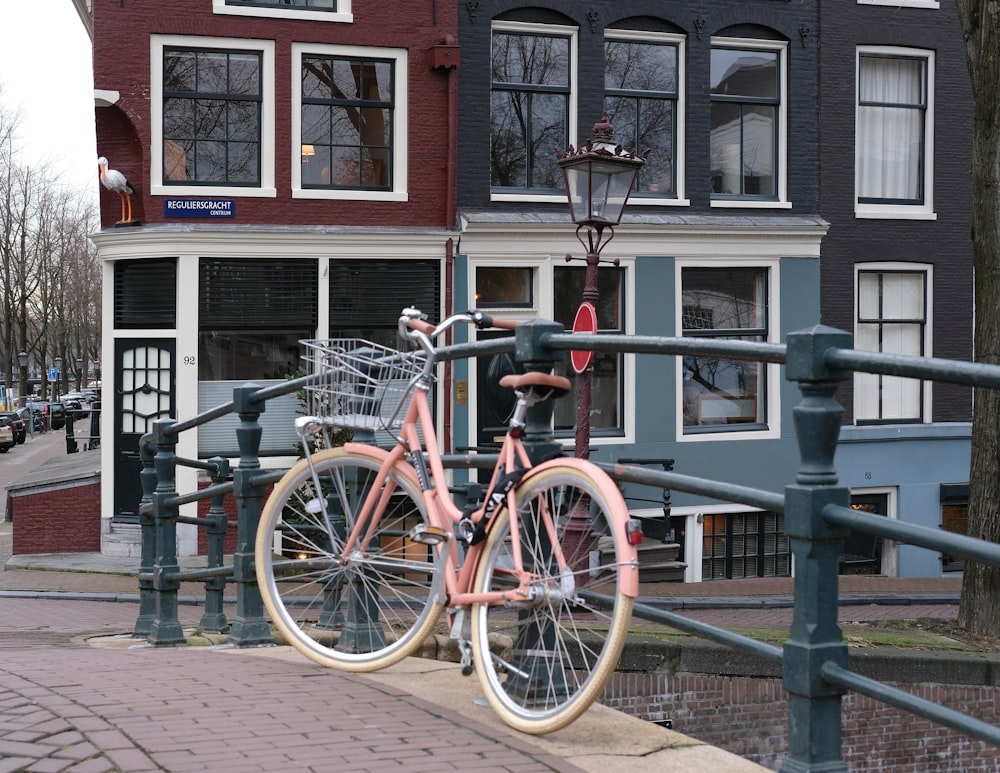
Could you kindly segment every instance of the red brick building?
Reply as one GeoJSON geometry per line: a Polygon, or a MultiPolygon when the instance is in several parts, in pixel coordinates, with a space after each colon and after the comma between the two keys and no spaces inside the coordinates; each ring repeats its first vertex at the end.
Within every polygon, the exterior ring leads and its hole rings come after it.
{"type": "MultiPolygon", "coordinates": [[[[117,0],[94,0],[92,7],[98,155],[107,159],[109,185],[121,172],[131,188],[131,220],[117,191],[101,190],[101,230],[94,238],[105,267],[104,339],[106,409],[102,499],[106,551],[112,551],[136,519],[139,496],[137,442],[156,419],[170,415],[182,420],[231,398],[233,385],[283,380],[300,366],[298,339],[343,334],[378,340],[392,336],[400,308],[411,303],[441,315],[455,219],[457,9],[454,3],[397,2],[390,6],[346,0],[304,0],[292,4],[270,0],[179,0],[169,3],[122,3],[117,0]]],[[[234,453],[233,423],[184,435],[177,452],[189,458],[234,453]]],[[[268,405],[263,452],[289,453],[293,397],[282,407],[268,405]]],[[[194,472],[182,470],[179,488],[190,491],[197,483],[194,472]]],[[[194,552],[194,534],[181,530],[181,552],[194,552]]]]}

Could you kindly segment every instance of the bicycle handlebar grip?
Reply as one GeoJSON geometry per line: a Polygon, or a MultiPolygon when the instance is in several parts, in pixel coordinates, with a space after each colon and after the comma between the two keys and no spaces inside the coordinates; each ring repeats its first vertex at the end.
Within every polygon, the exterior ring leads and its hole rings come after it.
{"type": "Polygon", "coordinates": [[[520,323],[519,321],[499,319],[490,316],[479,310],[471,310],[466,312],[479,329],[495,328],[512,330],[517,327],[520,323]]]}
{"type": "Polygon", "coordinates": [[[408,321],[408,327],[428,335],[432,335],[437,327],[434,324],[417,318],[410,318],[408,321]]]}

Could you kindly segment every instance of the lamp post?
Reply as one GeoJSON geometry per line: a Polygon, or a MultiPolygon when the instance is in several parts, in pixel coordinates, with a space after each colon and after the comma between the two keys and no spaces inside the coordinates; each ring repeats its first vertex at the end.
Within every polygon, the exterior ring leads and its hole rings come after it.
{"type": "Polygon", "coordinates": [[[60,356],[56,356],[53,361],[56,377],[53,382],[52,391],[52,399],[54,403],[57,400],[59,395],[59,384],[62,374],[62,359],[60,356]]]}
{"type": "MultiPolygon", "coordinates": [[[[602,249],[614,237],[614,227],[619,224],[637,174],[645,162],[645,157],[624,150],[612,141],[613,129],[605,112],[593,130],[593,137],[577,150],[570,146],[567,152],[556,150],[557,162],[563,172],[571,217],[577,225],[576,236],[586,251],[586,269],[581,311],[578,318],[589,316],[595,320],[598,297],[597,273],[602,249]]],[[[589,457],[592,374],[591,357],[581,367],[574,363],[578,371],[577,411],[575,445],[575,455],[580,458],[589,457]]],[[[567,255],[566,261],[574,260],[574,256],[567,255]]]]}
{"type": "Polygon", "coordinates": [[[75,356],[76,371],[75,375],[76,377],[76,383],[75,387],[78,392],[82,389],[83,382],[85,377],[84,368],[85,362],[81,355],[78,352],[75,356]]]}
{"type": "Polygon", "coordinates": [[[28,352],[21,350],[18,355],[18,361],[20,369],[20,379],[19,386],[20,396],[23,400],[26,406],[29,393],[28,365],[29,357],[28,352]]]}

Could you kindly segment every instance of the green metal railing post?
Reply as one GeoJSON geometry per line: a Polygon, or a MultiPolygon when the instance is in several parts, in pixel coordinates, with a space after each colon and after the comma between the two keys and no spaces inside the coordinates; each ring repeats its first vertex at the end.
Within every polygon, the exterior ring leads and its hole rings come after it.
{"type": "Polygon", "coordinates": [[[237,543],[234,559],[233,579],[236,585],[237,597],[237,609],[229,636],[229,643],[237,647],[270,645],[274,643],[264,614],[263,601],[258,587],[254,564],[254,551],[256,535],[261,515],[263,494],[255,484],[255,479],[260,473],[259,453],[262,430],[258,420],[265,407],[264,402],[256,402],[253,398],[260,387],[251,383],[234,389],[234,411],[241,419],[236,431],[240,454],[239,465],[233,472],[233,489],[237,507],[237,543]]]}
{"type": "MultiPolygon", "coordinates": [[[[224,506],[224,493],[211,497],[211,502],[206,518],[209,522],[206,526],[207,546],[207,568],[216,568],[224,566],[224,542],[228,527],[228,521],[224,506]]],[[[214,576],[206,579],[204,583],[206,595],[205,610],[200,623],[202,628],[207,631],[222,633],[229,631],[228,621],[223,609],[226,580],[225,576],[214,576]]],[[[216,468],[209,476],[213,485],[220,485],[228,479],[230,473],[229,460],[219,457],[215,457],[207,461],[216,468]]]]}
{"type": "Polygon", "coordinates": [[[789,694],[789,754],[780,769],[781,773],[847,773],[848,769],[841,756],[841,697],[846,690],[825,682],[821,672],[825,663],[848,667],[848,654],[838,622],[838,562],[847,530],[827,525],[821,514],[827,504],[849,505],[849,489],[838,485],[834,459],[843,410],[833,397],[838,385],[848,374],[828,368],[823,357],[830,348],[851,348],[851,335],[821,325],[811,329],[791,334],[787,338],[786,379],[797,382],[803,398],[793,411],[801,458],[795,484],[785,488],[785,529],[795,561],[793,621],[783,651],[783,686],[789,694]]]}
{"type": "Polygon", "coordinates": [[[176,438],[169,432],[176,422],[170,418],[153,421],[152,443],[155,448],[154,463],[157,483],[152,495],[156,551],[156,556],[153,569],[153,584],[155,595],[155,614],[148,640],[154,646],[177,646],[186,644],[186,640],[178,618],[178,597],[179,581],[176,576],[179,570],[176,545],[176,530],[179,507],[168,503],[177,496],[176,485],[176,438]]]}
{"type": "Polygon", "coordinates": [[[156,558],[156,543],[155,520],[152,511],[152,496],[157,484],[154,462],[155,449],[152,445],[150,435],[144,435],[139,441],[139,451],[142,468],[139,474],[143,494],[140,501],[139,515],[141,542],[139,588],[140,610],[133,631],[137,637],[149,637],[155,618],[155,592],[152,578],[152,574],[156,558]]]}

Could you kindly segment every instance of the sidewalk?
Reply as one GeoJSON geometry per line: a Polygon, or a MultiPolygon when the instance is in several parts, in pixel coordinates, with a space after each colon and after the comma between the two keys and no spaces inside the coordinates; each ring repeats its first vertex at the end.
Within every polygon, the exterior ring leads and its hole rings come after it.
{"type": "MultiPolygon", "coordinates": [[[[568,728],[543,738],[510,731],[483,702],[477,679],[461,677],[457,664],[411,659],[377,674],[354,675],[318,667],[288,647],[241,649],[222,647],[151,648],[129,635],[138,614],[137,560],[86,554],[11,556],[11,522],[0,522],[0,697],[0,773],[16,771],[95,773],[107,771],[271,771],[275,770],[428,771],[454,770],[501,771],[649,771],[759,773],[764,768],[678,733],[597,705],[568,728]]],[[[792,581],[786,577],[693,584],[643,584],[641,600],[725,627],[786,627],[791,621],[792,581]]],[[[960,579],[913,580],[863,576],[841,576],[842,619],[856,620],[955,618],[960,579]]],[[[181,624],[194,629],[202,613],[203,587],[196,583],[183,583],[179,592],[181,624]]],[[[51,436],[15,449],[0,465],[9,474],[46,446],[57,447],[51,436]]],[[[180,563],[204,566],[204,558],[189,558],[180,563]]]]}

